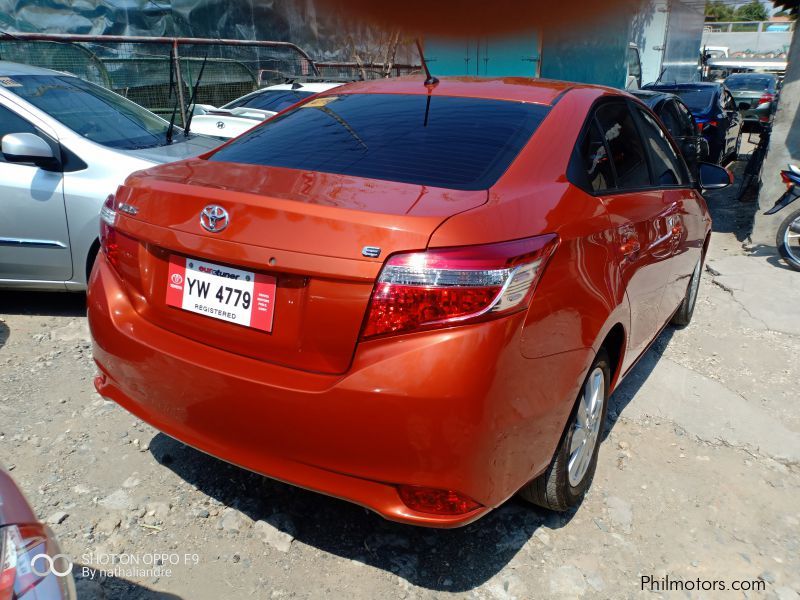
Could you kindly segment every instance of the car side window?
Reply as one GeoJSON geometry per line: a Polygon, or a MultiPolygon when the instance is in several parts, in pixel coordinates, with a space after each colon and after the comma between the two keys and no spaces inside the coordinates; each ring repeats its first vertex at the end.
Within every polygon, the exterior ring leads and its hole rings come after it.
{"type": "Polygon", "coordinates": [[[672,101],[668,100],[662,103],[661,108],[658,114],[667,129],[673,137],[680,137],[684,135],[683,128],[680,118],[673,105],[672,101]]]}
{"type": "Polygon", "coordinates": [[[596,122],[592,119],[588,130],[584,136],[581,146],[581,154],[589,183],[594,193],[601,193],[614,187],[614,173],[603,138],[596,122]]]}
{"type": "Polygon", "coordinates": [[[642,119],[641,123],[643,136],[648,150],[653,171],[653,183],[658,186],[666,186],[685,185],[688,179],[681,161],[669,141],[665,132],[647,112],[637,108],[642,119]]]}
{"type": "Polygon", "coordinates": [[[601,133],[607,144],[616,176],[616,182],[618,190],[635,189],[650,186],[650,178],[644,148],[630,110],[625,101],[604,103],[597,110],[596,114],[601,133]]]}
{"type": "MultiPolygon", "coordinates": [[[[0,143],[4,135],[16,133],[31,133],[38,134],[36,128],[26,120],[19,116],[15,113],[0,104],[0,143]]],[[[2,152],[0,152],[0,163],[6,162],[2,152]]]]}
{"type": "Polygon", "coordinates": [[[682,136],[689,137],[693,137],[697,135],[690,111],[680,102],[674,101],[670,103],[677,114],[682,128],[682,136]]]}

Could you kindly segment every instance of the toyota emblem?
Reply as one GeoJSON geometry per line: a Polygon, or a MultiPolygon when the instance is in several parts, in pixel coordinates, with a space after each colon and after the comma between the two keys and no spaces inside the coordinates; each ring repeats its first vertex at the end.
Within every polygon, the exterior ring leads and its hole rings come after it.
{"type": "Polygon", "coordinates": [[[208,205],[201,211],[200,218],[200,223],[203,228],[210,232],[215,233],[222,231],[229,225],[229,216],[226,210],[222,207],[218,205],[208,205]]]}

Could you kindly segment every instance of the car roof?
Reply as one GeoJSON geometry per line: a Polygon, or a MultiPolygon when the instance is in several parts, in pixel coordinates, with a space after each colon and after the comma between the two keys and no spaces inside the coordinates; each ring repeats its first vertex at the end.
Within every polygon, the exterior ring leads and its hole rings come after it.
{"type": "Polygon", "coordinates": [[[344,84],[341,82],[308,82],[298,81],[296,82],[272,85],[257,90],[256,93],[273,90],[289,90],[306,91],[314,93],[320,93],[344,84]]]}
{"type": "Polygon", "coordinates": [[[763,78],[768,77],[766,78],[778,79],[774,73],[756,72],[741,72],[739,73],[733,73],[729,75],[726,79],[737,78],[748,78],[752,77],[763,78]]]}
{"type": "Polygon", "coordinates": [[[716,90],[721,88],[723,84],[716,82],[697,82],[675,83],[671,83],[663,82],[665,83],[651,84],[647,84],[644,88],[648,90],[652,90],[663,91],[677,89],[677,90],[704,89],[712,89],[716,90]]]}
{"type": "Polygon", "coordinates": [[[29,65],[5,61],[0,61],[0,76],[5,76],[38,75],[64,75],[61,72],[29,65]]]}
{"type": "MultiPolygon", "coordinates": [[[[430,91],[432,95],[528,102],[547,105],[551,105],[563,94],[573,88],[595,88],[608,92],[616,93],[621,95],[621,91],[608,88],[560,81],[522,77],[489,78],[473,77],[441,77],[436,85],[430,87],[430,91]]],[[[429,93],[429,87],[424,84],[425,78],[419,74],[388,79],[371,80],[348,84],[332,93],[395,94],[406,94],[425,95],[429,93]]]]}

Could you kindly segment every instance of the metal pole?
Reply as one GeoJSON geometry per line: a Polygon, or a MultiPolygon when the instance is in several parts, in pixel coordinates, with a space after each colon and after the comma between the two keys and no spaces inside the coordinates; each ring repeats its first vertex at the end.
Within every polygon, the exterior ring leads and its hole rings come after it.
{"type": "Polygon", "coordinates": [[[176,85],[178,101],[179,102],[182,126],[185,128],[187,122],[186,107],[184,96],[183,81],[178,50],[178,44],[177,40],[173,40],[173,53],[174,67],[176,78],[176,85]]]}
{"type": "Polygon", "coordinates": [[[21,32],[12,33],[0,31],[0,39],[42,41],[113,43],[159,43],[163,44],[172,43],[198,45],[212,45],[219,44],[229,46],[251,46],[256,47],[287,48],[295,51],[308,61],[316,75],[320,74],[316,64],[307,52],[292,42],[274,41],[217,39],[207,38],[172,37],[158,37],[106,35],[68,34],[52,34],[21,32]]]}

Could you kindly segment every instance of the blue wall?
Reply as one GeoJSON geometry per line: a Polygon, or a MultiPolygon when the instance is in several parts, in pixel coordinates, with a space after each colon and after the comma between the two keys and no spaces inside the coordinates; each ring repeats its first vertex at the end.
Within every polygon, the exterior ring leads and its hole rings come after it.
{"type": "Polygon", "coordinates": [[[439,75],[520,76],[535,77],[537,68],[537,61],[541,61],[541,77],[587,83],[603,84],[615,87],[624,87],[626,76],[626,53],[630,40],[633,11],[629,14],[618,15],[577,28],[566,30],[545,29],[542,33],[542,57],[538,55],[538,41],[536,33],[521,34],[498,39],[477,39],[449,40],[425,37],[425,53],[432,73],[439,75]]]}

